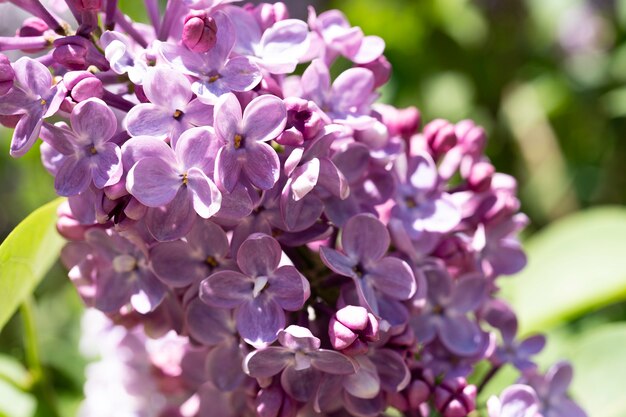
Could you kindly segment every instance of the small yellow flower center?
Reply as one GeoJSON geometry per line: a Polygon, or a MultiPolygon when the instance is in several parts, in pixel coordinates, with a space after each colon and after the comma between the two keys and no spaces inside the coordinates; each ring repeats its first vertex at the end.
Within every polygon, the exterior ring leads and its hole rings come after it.
{"type": "Polygon", "coordinates": [[[218,266],[219,265],[216,259],[212,256],[208,256],[205,261],[208,265],[214,268],[218,266]]]}
{"type": "Polygon", "coordinates": [[[45,99],[41,98],[40,100],[40,104],[43,106],[44,106],[48,103],[47,102],[45,99]]]}
{"type": "Polygon", "coordinates": [[[220,78],[220,77],[219,73],[218,75],[214,75],[209,77],[208,81],[210,82],[208,83],[212,83],[216,81],[220,78]]]}
{"type": "Polygon", "coordinates": [[[236,134],[234,137],[234,147],[235,149],[239,149],[241,147],[243,138],[242,135],[236,134]]]}
{"type": "Polygon", "coordinates": [[[89,150],[90,154],[93,155],[97,154],[97,149],[92,145],[89,150]]]}
{"type": "Polygon", "coordinates": [[[178,120],[179,119],[180,119],[183,114],[182,110],[176,109],[173,115],[174,119],[178,120]]]}
{"type": "Polygon", "coordinates": [[[182,181],[183,185],[187,185],[188,183],[188,175],[186,172],[182,177],[182,181]]]}
{"type": "Polygon", "coordinates": [[[417,204],[414,198],[410,197],[406,197],[408,198],[405,198],[405,203],[408,208],[413,208],[417,207],[417,204]]]}

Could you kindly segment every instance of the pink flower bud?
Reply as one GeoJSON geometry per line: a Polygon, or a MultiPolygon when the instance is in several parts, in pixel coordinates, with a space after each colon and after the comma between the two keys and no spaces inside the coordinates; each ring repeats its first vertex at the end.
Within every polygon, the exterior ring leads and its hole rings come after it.
{"type": "Polygon", "coordinates": [[[252,11],[254,16],[261,27],[262,31],[264,31],[275,24],[275,23],[289,18],[288,10],[285,4],[281,2],[278,2],[273,4],[266,3],[262,3],[256,6],[252,11]]]}
{"type": "Polygon", "coordinates": [[[381,114],[383,122],[387,127],[391,136],[400,136],[408,140],[417,132],[421,123],[421,116],[419,110],[413,106],[402,109],[398,109],[389,105],[379,104],[374,108],[381,114]]]}
{"type": "Polygon", "coordinates": [[[441,384],[435,388],[434,399],[435,406],[443,417],[464,417],[476,409],[476,387],[473,385],[468,385],[464,378],[459,377],[446,380],[441,384]]]}
{"type": "Polygon", "coordinates": [[[4,55],[0,53],[0,96],[6,94],[13,86],[14,79],[15,75],[14,71],[8,58],[4,55]]]}
{"type": "Polygon", "coordinates": [[[340,350],[345,354],[352,356],[367,353],[368,349],[368,342],[372,342],[378,340],[378,331],[379,325],[377,319],[363,307],[349,305],[339,310],[331,320],[329,324],[329,334],[331,343],[336,350],[340,350]]]}
{"type": "Polygon", "coordinates": [[[492,178],[495,172],[493,165],[488,162],[483,161],[477,163],[472,166],[468,179],[468,185],[472,191],[478,192],[482,192],[486,191],[490,188],[491,184],[492,178]]]}
{"type": "Polygon", "coordinates": [[[486,135],[484,130],[482,127],[478,126],[471,120],[464,120],[455,124],[455,132],[459,142],[465,151],[465,153],[476,156],[482,153],[486,144],[486,135]]]}
{"type": "Polygon", "coordinates": [[[103,89],[102,82],[90,72],[86,71],[70,71],[63,78],[64,83],[71,96],[74,101],[79,102],[86,100],[93,97],[102,98],[103,94],[103,89]]]}
{"type": "Polygon", "coordinates": [[[200,10],[193,10],[186,16],[183,29],[182,38],[183,43],[188,49],[200,53],[209,51],[215,45],[217,38],[217,32],[218,28],[213,18],[207,15],[206,11],[200,10]]]}
{"type": "Polygon", "coordinates": [[[24,20],[22,25],[16,32],[16,36],[24,37],[41,36],[46,32],[49,28],[45,21],[37,17],[29,17],[24,20]]]}
{"type": "Polygon", "coordinates": [[[426,125],[423,130],[424,136],[432,152],[435,159],[438,159],[451,149],[457,144],[457,137],[455,133],[455,126],[446,120],[440,119],[436,119],[426,125]]]}
{"type": "Polygon", "coordinates": [[[109,69],[108,61],[104,57],[89,40],[81,36],[68,36],[54,41],[55,49],[53,53],[53,59],[70,70],[81,70],[86,69],[89,65],[94,65],[101,70],[105,71],[109,69]]]}

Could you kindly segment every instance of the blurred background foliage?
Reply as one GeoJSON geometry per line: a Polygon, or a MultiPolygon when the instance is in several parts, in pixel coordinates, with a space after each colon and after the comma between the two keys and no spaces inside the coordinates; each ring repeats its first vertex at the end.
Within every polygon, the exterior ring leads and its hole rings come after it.
{"type": "MultiPolygon", "coordinates": [[[[386,55],[394,68],[392,80],[382,91],[382,100],[400,106],[417,105],[425,122],[441,117],[456,121],[471,117],[484,126],[489,134],[488,154],[499,171],[509,173],[518,179],[522,209],[533,221],[524,235],[529,254],[529,268],[518,277],[504,280],[504,293],[520,313],[522,332],[548,331],[549,345],[539,360],[544,368],[559,358],[573,360],[576,373],[572,393],[593,417],[626,417],[626,401],[621,377],[626,371],[626,209],[626,0],[334,0],[314,2],[318,10],[339,8],[367,34],[381,35],[387,43],[386,55]]],[[[0,334],[0,416],[54,415],[54,407],[63,415],[74,415],[80,401],[86,361],[78,351],[82,305],[60,266],[56,265],[35,292],[35,297],[12,318],[0,334]],[[33,372],[33,345],[42,365],[43,379],[33,372]],[[24,331],[34,324],[36,332],[24,331]]],[[[16,161],[8,156],[10,131],[0,131],[0,235],[2,239],[33,209],[54,198],[52,179],[41,166],[37,150],[16,161]]],[[[134,18],[146,21],[141,0],[120,0],[121,7],[134,18]]],[[[505,369],[489,386],[483,397],[514,381],[515,374],[505,369]]],[[[306,0],[285,1],[299,18],[306,18],[306,0]]],[[[0,18],[0,30],[8,24],[0,18]]]]}

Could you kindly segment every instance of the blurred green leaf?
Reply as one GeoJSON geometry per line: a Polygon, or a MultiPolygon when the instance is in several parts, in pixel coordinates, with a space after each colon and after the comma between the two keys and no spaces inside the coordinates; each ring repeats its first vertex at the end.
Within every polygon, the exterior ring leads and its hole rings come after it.
{"type": "Polygon", "coordinates": [[[583,211],[569,216],[555,222],[528,240],[525,245],[529,259],[527,268],[509,281],[502,283],[503,295],[510,300],[518,314],[522,335],[532,331],[543,330],[593,309],[626,299],[626,209],[622,207],[604,207],[583,211]]]}
{"type": "Polygon", "coordinates": [[[64,241],[55,229],[56,215],[56,210],[62,199],[57,199],[36,210],[17,226],[0,246],[0,330],[27,295],[31,293],[57,258],[64,241]]]}
{"type": "Polygon", "coordinates": [[[30,377],[28,372],[20,362],[10,356],[1,354],[0,357],[0,417],[30,417],[35,413],[36,405],[36,401],[32,395],[22,390],[27,387],[30,382],[30,377]]]}

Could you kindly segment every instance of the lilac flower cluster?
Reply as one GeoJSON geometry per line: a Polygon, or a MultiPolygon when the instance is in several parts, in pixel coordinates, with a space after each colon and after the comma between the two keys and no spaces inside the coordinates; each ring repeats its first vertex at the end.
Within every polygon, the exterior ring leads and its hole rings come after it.
{"type": "Polygon", "coordinates": [[[471,121],[434,120],[422,127],[417,108],[400,109],[376,103],[378,89],[389,79],[391,70],[380,37],[366,36],[337,10],[317,14],[311,7],[307,23],[290,17],[284,3],[236,6],[236,0],[170,0],[162,17],[155,1],[145,0],[151,26],[133,22],[117,8],[117,0],[66,0],[77,25],[74,29],[35,0],[10,0],[33,14],[15,36],[0,38],[0,49],[38,53],[36,58],[23,57],[12,63],[0,54],[0,112],[2,123],[15,127],[10,154],[23,156],[40,137],[43,164],[55,179],[56,193],[68,197],[59,210],[58,231],[70,241],[61,253],[71,279],[87,305],[106,313],[111,342],[104,360],[115,364],[91,368],[83,416],[110,415],[95,403],[121,387],[132,416],[210,416],[231,417],[380,416],[392,410],[405,416],[463,417],[477,409],[476,395],[503,365],[518,367],[522,379],[488,404],[489,417],[584,416],[584,412],[566,396],[572,368],[562,363],[542,376],[532,360],[546,342],[541,335],[518,340],[516,315],[497,295],[497,278],[519,272],[527,262],[515,235],[528,221],[519,211],[515,179],[496,171],[484,154],[486,132],[471,121]],[[479,363],[491,364],[489,373],[476,385],[469,382],[479,363]]]}

